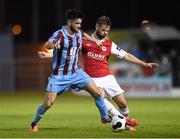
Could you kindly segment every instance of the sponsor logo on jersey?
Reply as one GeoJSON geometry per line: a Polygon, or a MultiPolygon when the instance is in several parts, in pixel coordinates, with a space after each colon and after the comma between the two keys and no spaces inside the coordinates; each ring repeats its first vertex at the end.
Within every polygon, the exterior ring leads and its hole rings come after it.
{"type": "Polygon", "coordinates": [[[87,55],[88,57],[98,60],[104,60],[105,59],[105,55],[101,55],[93,52],[88,52],[87,55]]]}
{"type": "Polygon", "coordinates": [[[118,46],[115,48],[119,51],[122,49],[120,48],[122,47],[118,46]]]}

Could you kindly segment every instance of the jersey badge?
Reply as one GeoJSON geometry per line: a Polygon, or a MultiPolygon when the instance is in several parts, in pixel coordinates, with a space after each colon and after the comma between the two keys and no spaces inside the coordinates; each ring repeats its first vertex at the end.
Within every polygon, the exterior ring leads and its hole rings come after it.
{"type": "Polygon", "coordinates": [[[102,51],[106,51],[106,47],[104,46],[102,46],[102,51]]]}

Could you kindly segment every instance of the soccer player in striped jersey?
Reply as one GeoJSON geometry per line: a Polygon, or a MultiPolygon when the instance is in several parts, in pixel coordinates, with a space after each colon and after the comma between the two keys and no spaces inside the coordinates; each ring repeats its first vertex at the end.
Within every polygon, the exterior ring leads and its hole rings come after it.
{"type": "Polygon", "coordinates": [[[44,103],[38,107],[36,114],[30,126],[30,131],[34,132],[38,131],[38,124],[40,120],[44,114],[53,104],[57,96],[61,94],[66,92],[69,88],[71,88],[78,91],[82,89],[86,90],[88,92],[94,97],[95,103],[98,108],[101,115],[101,122],[104,123],[110,122],[110,119],[108,115],[108,111],[103,98],[101,95],[101,91],[98,89],[93,81],[83,70],[78,67],[78,56],[80,48],[81,48],[83,37],[100,45],[102,43],[100,43],[86,34],[82,32],[81,28],[82,18],[82,14],[75,10],[71,9],[66,11],[65,17],[66,21],[66,25],[64,26],[59,30],[55,32],[54,33],[49,39],[45,45],[45,47],[50,48],[54,48],[53,51],[52,65],[51,70],[51,74],[48,79],[48,82],[46,90],[46,97],[44,103]]]}

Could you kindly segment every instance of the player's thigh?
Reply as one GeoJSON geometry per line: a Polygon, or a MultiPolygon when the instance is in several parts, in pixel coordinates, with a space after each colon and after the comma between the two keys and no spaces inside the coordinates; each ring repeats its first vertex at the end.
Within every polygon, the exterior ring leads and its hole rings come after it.
{"type": "Polygon", "coordinates": [[[101,96],[101,93],[96,86],[94,82],[88,74],[83,71],[84,70],[78,69],[80,70],[76,71],[76,73],[74,77],[73,78],[71,88],[77,92],[81,90],[85,90],[89,93],[94,97],[98,97],[101,96]]]}
{"type": "Polygon", "coordinates": [[[58,95],[63,93],[67,91],[70,87],[71,83],[70,79],[67,77],[67,79],[62,76],[51,75],[48,79],[48,83],[46,88],[46,92],[56,92],[58,95]]]}
{"type": "Polygon", "coordinates": [[[76,73],[74,77],[73,77],[71,82],[72,82],[71,88],[77,92],[81,90],[85,90],[93,96],[96,97],[96,96],[100,96],[101,93],[100,92],[96,86],[94,82],[89,75],[86,74],[83,70],[79,69],[80,70],[76,71],[76,73]]]}
{"type": "Polygon", "coordinates": [[[118,106],[118,107],[123,108],[127,107],[127,102],[125,97],[124,94],[120,94],[118,95],[113,97],[113,99],[118,106]]]}
{"type": "Polygon", "coordinates": [[[114,77],[115,76],[110,75],[105,77],[101,79],[104,79],[100,81],[102,82],[100,83],[103,83],[103,88],[108,96],[111,98],[115,98],[113,97],[117,96],[121,94],[123,94],[124,90],[121,89],[121,88],[114,77]]]}

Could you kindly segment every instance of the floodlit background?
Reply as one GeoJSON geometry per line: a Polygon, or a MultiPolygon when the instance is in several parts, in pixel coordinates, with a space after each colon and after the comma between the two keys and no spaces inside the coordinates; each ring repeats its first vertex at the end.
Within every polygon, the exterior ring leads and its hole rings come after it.
{"type": "Polygon", "coordinates": [[[0,0],[0,137],[5,138],[28,138],[33,137],[38,138],[42,137],[51,138],[55,138],[59,137],[70,138],[74,137],[79,138],[133,138],[151,138],[173,138],[180,137],[180,112],[179,108],[180,102],[180,35],[179,0],[88,0],[0,0]],[[119,84],[124,89],[130,111],[130,117],[138,119],[137,133],[132,133],[127,131],[118,133],[112,132],[108,124],[101,124],[99,120],[100,116],[92,98],[88,97],[75,95],[69,92],[58,97],[55,104],[40,121],[40,132],[33,134],[27,131],[32,119],[38,106],[43,102],[45,94],[44,92],[51,67],[51,59],[40,59],[37,55],[37,51],[44,50],[43,46],[50,36],[64,24],[64,17],[65,9],[74,8],[83,12],[84,14],[82,29],[89,34],[93,33],[96,21],[99,16],[105,15],[110,17],[112,22],[112,27],[108,37],[125,50],[131,53],[140,59],[149,62],[156,62],[161,66],[153,70],[148,69],[119,59],[114,56],[110,57],[109,65],[119,84]]]}
{"type": "Polygon", "coordinates": [[[46,85],[48,76],[50,72],[50,67],[51,59],[42,60],[37,57],[37,51],[43,49],[42,47],[44,43],[54,31],[64,24],[64,14],[66,9],[73,8],[80,10],[84,13],[83,30],[89,33],[93,32],[95,23],[98,17],[102,15],[106,15],[110,17],[112,21],[112,29],[108,37],[127,51],[133,54],[139,58],[146,61],[159,63],[160,67],[154,71],[119,60],[112,56],[109,63],[112,70],[121,85],[130,96],[145,96],[150,95],[154,96],[158,95],[175,97],[179,95],[178,89],[180,86],[180,31],[180,21],[178,13],[179,4],[177,0],[166,1],[134,0],[119,1],[115,0],[110,1],[102,0],[93,0],[89,1],[79,0],[31,0],[27,1],[13,0],[0,0],[0,84],[0,92],[29,91],[43,91],[46,85]],[[143,25],[141,24],[143,20],[151,21],[147,24],[143,25]]]}

